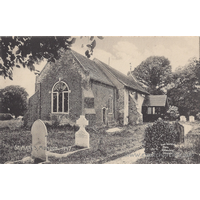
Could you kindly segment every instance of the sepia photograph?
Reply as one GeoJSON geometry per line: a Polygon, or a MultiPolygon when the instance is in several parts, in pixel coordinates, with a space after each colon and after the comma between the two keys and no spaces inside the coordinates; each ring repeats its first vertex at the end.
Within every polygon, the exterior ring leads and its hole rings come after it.
{"type": "Polygon", "coordinates": [[[5,36],[0,38],[0,135],[1,145],[0,164],[6,164],[200,164],[200,158],[200,38],[196,36],[5,36]]]}
{"type": "Polygon", "coordinates": [[[96,200],[100,199],[152,199],[157,200],[164,199],[198,199],[198,188],[200,156],[200,45],[199,12],[198,2],[194,0],[188,1],[104,1],[78,1],[21,1],[1,1],[0,62],[0,177],[1,199],[39,199],[43,200],[78,199],[96,200]]]}

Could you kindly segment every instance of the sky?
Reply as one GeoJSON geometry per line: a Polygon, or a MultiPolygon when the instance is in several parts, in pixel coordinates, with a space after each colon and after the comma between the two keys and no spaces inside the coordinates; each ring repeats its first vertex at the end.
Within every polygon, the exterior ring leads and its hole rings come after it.
{"type": "MultiPolygon", "coordinates": [[[[143,37],[113,36],[109,36],[101,40],[97,38],[97,44],[94,51],[93,57],[90,59],[96,58],[108,64],[109,60],[111,66],[125,74],[127,74],[130,69],[130,65],[132,66],[132,70],[136,67],[143,61],[150,56],[163,56],[169,59],[173,72],[178,66],[183,66],[187,63],[189,59],[195,57],[199,58],[199,37],[191,36],[183,37],[185,36],[180,37],[176,36],[176,37],[169,36],[161,37],[143,37]]],[[[34,73],[27,69],[21,68],[14,68],[13,73],[13,81],[0,77],[0,88],[3,88],[9,85],[19,85],[25,88],[29,95],[29,97],[34,94],[35,86],[35,77],[34,73]]],[[[80,37],[75,37],[77,38],[75,44],[73,44],[72,49],[84,55],[84,53],[86,50],[86,44],[88,43],[89,37],[83,37],[81,40],[80,37]]],[[[35,65],[36,69],[40,70],[44,67],[46,63],[44,62],[39,65],[35,65]]]]}

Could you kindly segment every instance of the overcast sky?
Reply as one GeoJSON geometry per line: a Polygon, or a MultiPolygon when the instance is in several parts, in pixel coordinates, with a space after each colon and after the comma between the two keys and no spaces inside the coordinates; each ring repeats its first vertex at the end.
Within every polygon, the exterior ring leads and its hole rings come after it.
{"type": "MultiPolygon", "coordinates": [[[[110,58],[110,65],[125,74],[130,70],[130,62],[133,69],[138,65],[144,60],[150,56],[164,56],[170,60],[173,70],[179,66],[185,65],[190,58],[195,57],[199,57],[199,37],[135,37],[119,37],[115,36],[113,37],[106,37],[102,40],[97,39],[97,45],[94,51],[94,55],[93,56],[106,63],[107,63],[110,58]]],[[[35,75],[27,69],[21,68],[22,69],[15,68],[14,71],[13,82],[0,76],[0,88],[10,85],[20,85],[26,89],[30,96],[34,94],[35,82],[35,75]]],[[[78,37],[75,44],[71,48],[83,55],[86,49],[85,47],[81,48],[82,44],[87,44],[88,40],[88,36],[81,39],[78,37]]],[[[36,67],[36,69],[40,70],[44,67],[45,63],[41,63],[41,65],[36,67]]]]}

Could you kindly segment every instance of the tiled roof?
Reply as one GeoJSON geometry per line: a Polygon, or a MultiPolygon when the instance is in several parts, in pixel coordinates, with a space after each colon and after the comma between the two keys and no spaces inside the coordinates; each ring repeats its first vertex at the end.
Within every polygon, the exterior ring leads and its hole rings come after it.
{"type": "MultiPolygon", "coordinates": [[[[111,86],[115,86],[109,78],[109,76],[113,76],[114,77],[125,86],[131,88],[144,94],[149,94],[146,90],[141,87],[131,76],[129,77],[113,68],[100,61],[97,59],[91,60],[80,54],[72,50],[70,50],[75,59],[76,59],[83,68],[85,70],[89,71],[91,79],[97,81],[111,86]],[[111,73],[109,74],[105,73],[105,71],[109,71],[111,73]],[[102,70],[102,68],[106,69],[107,70],[102,70]]],[[[45,76],[47,74],[51,65],[47,63],[46,65],[38,77],[38,81],[41,81],[44,75],[45,76]]]]}
{"type": "Polygon", "coordinates": [[[155,106],[153,107],[158,106],[163,106],[163,108],[166,104],[167,99],[167,95],[150,95],[146,97],[144,101],[143,106],[155,106]]]}
{"type": "Polygon", "coordinates": [[[82,66],[85,69],[89,71],[91,79],[97,81],[98,81],[111,86],[115,86],[112,83],[107,77],[99,68],[97,64],[92,60],[91,60],[80,54],[72,50],[71,49],[72,53],[78,61],[82,66]]]}
{"type": "Polygon", "coordinates": [[[116,80],[117,78],[121,83],[127,87],[131,88],[135,90],[145,94],[149,94],[146,90],[139,85],[131,76],[128,76],[122,73],[106,64],[102,62],[95,58],[94,61],[99,65],[100,65],[108,70],[111,74],[115,76],[116,80]]]}

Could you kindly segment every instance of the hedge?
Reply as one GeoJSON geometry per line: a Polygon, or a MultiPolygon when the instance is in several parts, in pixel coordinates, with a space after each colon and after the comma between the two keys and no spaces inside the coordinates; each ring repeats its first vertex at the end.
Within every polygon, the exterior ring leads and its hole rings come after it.
{"type": "Polygon", "coordinates": [[[149,125],[145,130],[145,140],[144,138],[145,146],[145,153],[152,153],[156,155],[161,155],[162,145],[167,144],[176,144],[177,132],[175,129],[174,124],[170,124],[169,122],[165,122],[161,119],[159,119],[152,124],[154,125],[149,125]]]}

